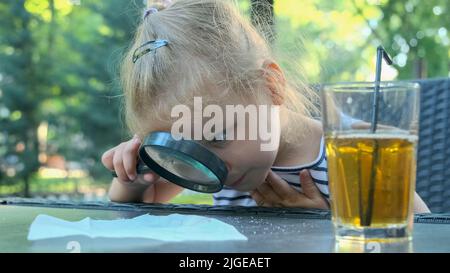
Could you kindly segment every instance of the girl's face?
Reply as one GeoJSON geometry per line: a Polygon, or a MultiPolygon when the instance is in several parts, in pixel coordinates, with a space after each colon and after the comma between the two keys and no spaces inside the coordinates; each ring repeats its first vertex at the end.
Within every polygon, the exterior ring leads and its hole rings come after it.
{"type": "MultiPolygon", "coordinates": [[[[273,115],[272,118],[263,118],[258,116],[257,121],[247,117],[244,125],[237,122],[233,125],[235,133],[235,139],[237,138],[236,132],[240,130],[245,132],[246,139],[228,140],[228,134],[230,128],[225,129],[223,134],[218,138],[226,140],[201,141],[207,148],[215,153],[226,163],[228,170],[228,176],[226,180],[225,185],[239,191],[251,191],[263,183],[276,158],[278,152],[280,135],[279,112],[270,113],[270,108],[267,113],[273,115]],[[262,128],[270,128],[266,133],[270,133],[270,139],[276,143],[267,150],[262,149],[264,143],[268,141],[262,141],[259,133],[262,128]],[[258,132],[254,140],[248,139],[252,129],[258,132]]],[[[241,109],[236,111],[238,115],[243,114],[241,109]]]]}
{"type": "Polygon", "coordinates": [[[226,163],[228,170],[228,176],[224,185],[240,191],[250,191],[254,189],[262,183],[263,183],[269,171],[275,160],[278,150],[272,151],[261,151],[261,140],[236,140],[232,141],[218,141],[205,145],[210,150],[214,152],[226,163]]]}
{"type": "MultiPolygon", "coordinates": [[[[255,119],[245,118],[245,122],[238,122],[235,116],[235,123],[230,125],[234,128],[234,140],[230,140],[229,132],[231,131],[224,121],[223,132],[215,133],[215,139],[210,141],[206,140],[197,141],[213,152],[224,161],[228,170],[228,175],[225,182],[225,186],[241,191],[251,191],[263,183],[277,156],[279,145],[280,132],[279,119],[280,117],[278,112],[270,112],[270,106],[268,112],[269,118],[257,118],[258,124],[254,125],[255,119]],[[263,144],[268,143],[267,138],[269,136],[274,144],[268,150],[262,149],[263,144]],[[257,129],[256,139],[249,140],[250,131],[257,129]],[[245,134],[245,139],[237,139],[237,132],[244,130],[245,134]],[[265,141],[261,140],[260,130],[265,130],[265,141]],[[265,129],[259,129],[260,126],[265,129]]],[[[152,128],[155,130],[159,130],[171,132],[171,128],[165,127],[152,128]]],[[[236,109],[237,116],[245,114],[243,109],[236,109]]],[[[202,119],[202,128],[208,120],[209,119],[202,119]]],[[[190,126],[194,128],[194,123],[190,126]]]]}

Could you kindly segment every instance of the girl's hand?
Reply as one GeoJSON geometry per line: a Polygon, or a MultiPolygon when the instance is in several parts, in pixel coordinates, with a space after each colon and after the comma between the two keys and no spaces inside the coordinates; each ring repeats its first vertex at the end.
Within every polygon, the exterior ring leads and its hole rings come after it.
{"type": "Polygon", "coordinates": [[[124,183],[130,183],[136,181],[146,184],[150,184],[157,181],[160,177],[154,173],[146,173],[138,176],[136,169],[137,162],[138,158],[138,152],[141,142],[141,140],[135,135],[131,140],[124,142],[113,148],[105,152],[102,157],[102,162],[106,168],[112,171],[116,172],[118,181],[124,183]]]}
{"type": "Polygon", "coordinates": [[[312,178],[308,170],[304,170],[300,172],[300,182],[303,193],[299,192],[279,176],[270,170],[266,179],[267,180],[251,193],[252,197],[259,206],[272,207],[296,207],[309,208],[328,209],[329,207],[328,202],[322,195],[312,179],[312,178]]]}

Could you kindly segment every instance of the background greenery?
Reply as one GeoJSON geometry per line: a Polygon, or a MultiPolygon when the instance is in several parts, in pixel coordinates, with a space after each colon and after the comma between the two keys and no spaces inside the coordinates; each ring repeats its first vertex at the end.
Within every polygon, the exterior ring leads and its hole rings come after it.
{"type": "MultiPolygon", "coordinates": [[[[117,80],[117,63],[128,44],[141,17],[143,5],[142,1],[110,0],[106,1],[84,0],[1,0],[0,5],[0,196],[22,195],[64,199],[75,198],[105,200],[105,193],[111,178],[100,162],[101,153],[129,137],[121,118],[121,92],[117,80]],[[62,168],[51,167],[51,157],[63,160],[62,168]]],[[[281,57],[279,61],[285,70],[295,73],[311,82],[353,81],[370,80],[374,79],[375,47],[381,43],[394,58],[394,66],[383,68],[383,79],[405,79],[449,76],[450,56],[448,28],[450,24],[449,8],[450,0],[359,0],[335,1],[323,0],[274,0],[276,38],[272,44],[281,57]]],[[[193,203],[211,203],[210,195],[194,195],[187,193],[172,202],[193,203]]],[[[239,7],[250,17],[251,3],[257,1],[239,0],[239,7]]]]}

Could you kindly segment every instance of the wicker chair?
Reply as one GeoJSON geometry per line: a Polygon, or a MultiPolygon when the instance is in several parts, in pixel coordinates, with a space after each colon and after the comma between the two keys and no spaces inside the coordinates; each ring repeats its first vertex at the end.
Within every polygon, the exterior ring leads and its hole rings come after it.
{"type": "Polygon", "coordinates": [[[440,79],[422,80],[415,81],[421,85],[421,106],[417,172],[416,190],[434,213],[450,212],[450,78],[444,78],[440,79]]]}

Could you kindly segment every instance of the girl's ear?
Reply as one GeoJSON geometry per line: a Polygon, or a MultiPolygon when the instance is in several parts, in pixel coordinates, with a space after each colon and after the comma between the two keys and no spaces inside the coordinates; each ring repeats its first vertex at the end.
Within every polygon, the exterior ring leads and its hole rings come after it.
{"type": "Polygon", "coordinates": [[[278,64],[270,60],[265,60],[262,67],[266,85],[267,89],[271,92],[272,102],[273,100],[274,105],[280,105],[284,104],[286,79],[282,70],[278,64]]]}

